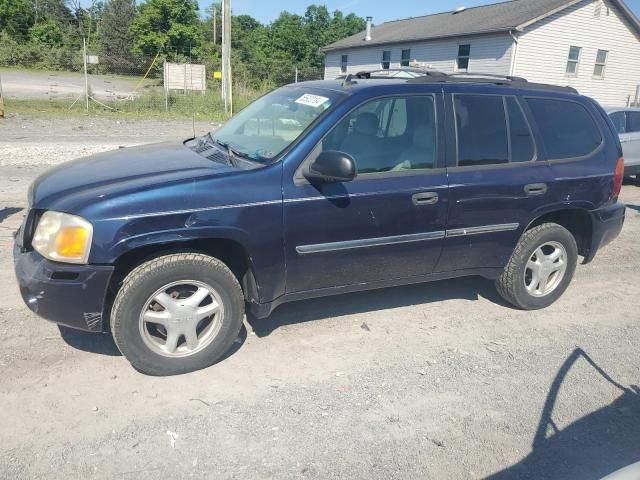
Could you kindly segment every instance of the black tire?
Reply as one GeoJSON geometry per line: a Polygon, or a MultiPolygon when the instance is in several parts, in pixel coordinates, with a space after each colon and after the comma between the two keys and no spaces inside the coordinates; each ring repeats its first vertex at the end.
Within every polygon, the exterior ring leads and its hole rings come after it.
{"type": "Polygon", "coordinates": [[[155,258],[142,264],[130,272],[124,280],[114,302],[111,315],[111,328],[116,344],[121,352],[133,366],[142,373],[158,376],[176,375],[190,372],[210,366],[227,353],[237,337],[242,326],[244,313],[244,300],[242,290],[236,278],[226,265],[216,258],[196,253],[178,253],[155,258]],[[194,280],[210,286],[219,294],[224,310],[220,326],[215,337],[205,348],[189,356],[174,358],[161,355],[155,352],[145,343],[139,328],[140,316],[147,300],[157,290],[170,283],[183,280],[194,280]]]}
{"type": "Polygon", "coordinates": [[[575,239],[567,229],[555,223],[545,223],[529,230],[524,233],[518,243],[503,273],[495,283],[497,291],[506,301],[523,310],[535,310],[545,308],[554,303],[567,289],[573,277],[577,263],[578,251],[575,239]],[[554,290],[544,296],[538,297],[529,293],[525,286],[525,273],[527,264],[537,248],[549,242],[556,242],[562,245],[566,251],[567,261],[566,269],[563,277],[554,290]]]}

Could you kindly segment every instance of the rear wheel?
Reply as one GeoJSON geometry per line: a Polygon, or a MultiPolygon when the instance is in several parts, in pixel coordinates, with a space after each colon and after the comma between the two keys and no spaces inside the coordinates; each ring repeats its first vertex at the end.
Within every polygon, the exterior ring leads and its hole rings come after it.
{"type": "Polygon", "coordinates": [[[236,338],[242,325],[244,309],[244,301],[241,288],[232,272],[219,260],[205,255],[192,253],[181,253],[156,258],[137,267],[126,277],[114,303],[111,318],[112,331],[118,348],[137,370],[152,375],[172,375],[190,372],[209,366],[222,357],[229,349],[236,338]]]}
{"type": "Polygon", "coordinates": [[[545,223],[525,232],[515,249],[509,262],[501,276],[496,282],[496,287],[501,296],[507,301],[520,308],[527,310],[532,310],[544,308],[552,304],[564,293],[571,281],[575,271],[578,253],[575,239],[569,231],[560,225],[552,223],[545,223]]]}

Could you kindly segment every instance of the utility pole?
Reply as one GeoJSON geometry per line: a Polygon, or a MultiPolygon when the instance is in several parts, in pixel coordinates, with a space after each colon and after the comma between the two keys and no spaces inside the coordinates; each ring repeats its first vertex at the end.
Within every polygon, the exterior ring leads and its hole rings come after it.
{"type": "Polygon", "coordinates": [[[222,15],[223,13],[222,25],[222,83],[225,107],[225,113],[233,115],[232,85],[231,62],[231,0],[222,0],[222,15]]]}
{"type": "Polygon", "coordinates": [[[224,31],[225,27],[224,16],[224,0],[221,0],[221,36],[223,43],[221,46],[221,64],[220,68],[222,77],[221,78],[221,93],[225,108],[225,114],[227,111],[227,101],[225,91],[225,75],[224,48],[224,41],[225,35],[224,31]]]}

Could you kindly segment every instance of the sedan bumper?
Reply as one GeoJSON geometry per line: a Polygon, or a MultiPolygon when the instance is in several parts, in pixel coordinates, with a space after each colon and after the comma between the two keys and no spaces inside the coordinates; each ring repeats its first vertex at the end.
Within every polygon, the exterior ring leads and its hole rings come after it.
{"type": "Polygon", "coordinates": [[[43,318],[73,328],[87,331],[102,332],[107,330],[108,325],[103,317],[106,295],[114,267],[87,265],[66,265],[48,261],[36,252],[23,252],[16,246],[14,252],[15,271],[23,300],[31,310],[43,318]]]}

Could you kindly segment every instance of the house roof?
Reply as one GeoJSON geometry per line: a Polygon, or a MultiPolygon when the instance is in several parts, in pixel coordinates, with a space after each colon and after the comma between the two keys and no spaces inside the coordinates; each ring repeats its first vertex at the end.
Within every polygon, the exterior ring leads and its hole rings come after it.
{"type": "MultiPolygon", "coordinates": [[[[452,11],[388,22],[372,27],[372,40],[365,41],[365,31],[359,33],[325,46],[322,50],[326,51],[416,41],[480,34],[523,30],[525,27],[583,0],[514,0],[510,1],[465,9],[459,12],[452,11]]],[[[640,34],[640,21],[622,0],[611,0],[635,28],[640,34]]]]}

